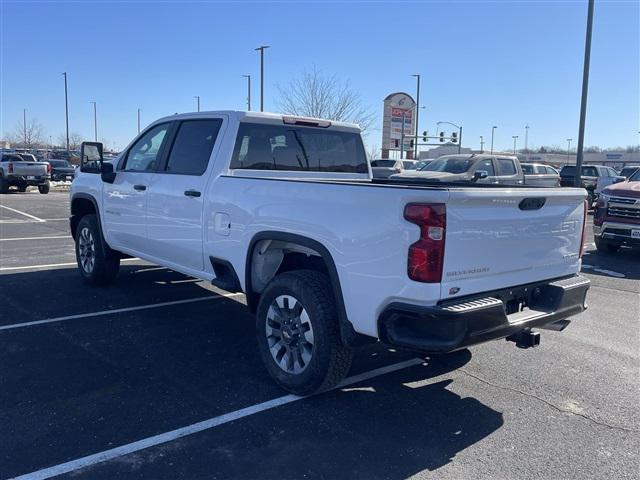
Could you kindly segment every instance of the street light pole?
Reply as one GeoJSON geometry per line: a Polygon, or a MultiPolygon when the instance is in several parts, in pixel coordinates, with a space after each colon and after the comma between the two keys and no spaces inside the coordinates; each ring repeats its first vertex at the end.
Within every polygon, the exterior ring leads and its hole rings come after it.
{"type": "Polygon", "coordinates": [[[69,128],[68,105],[68,99],[67,76],[67,72],[63,72],[62,75],[64,76],[65,98],[65,108],[66,130],[66,150],[69,151],[69,128]]]}
{"type": "Polygon", "coordinates": [[[567,164],[569,163],[570,157],[570,145],[572,140],[573,139],[570,138],[566,139],[568,143],[567,154],[567,164]]]}
{"type": "Polygon", "coordinates": [[[483,153],[484,151],[484,144],[483,137],[481,134],[480,139],[480,153],[483,153]]]}
{"type": "Polygon", "coordinates": [[[526,125],[525,126],[525,153],[528,153],[528,134],[529,128],[530,128],[528,124],[526,125]]]}
{"type": "Polygon", "coordinates": [[[415,124],[415,129],[414,152],[414,159],[417,159],[418,155],[418,147],[417,142],[418,144],[417,138],[419,130],[419,120],[420,98],[420,88],[421,78],[420,74],[414,74],[411,76],[416,78],[417,85],[416,90],[416,101],[415,124]]]}
{"type": "Polygon", "coordinates": [[[93,104],[94,124],[94,141],[97,142],[97,109],[96,102],[94,101],[88,102],[92,104],[93,104]]]}
{"type": "Polygon", "coordinates": [[[197,112],[200,112],[200,96],[194,96],[193,98],[197,100],[197,112]]]}
{"type": "Polygon", "coordinates": [[[140,132],[140,120],[141,114],[140,116],[141,110],[139,107],[137,110],[137,121],[138,135],[140,132]]]}
{"type": "Polygon", "coordinates": [[[262,45],[254,50],[260,51],[260,111],[263,112],[264,110],[264,50],[270,47],[267,45],[262,45]]]}
{"type": "Polygon", "coordinates": [[[586,113],[588,89],[590,59],[592,31],[594,7],[594,0],[588,0],[588,10],[584,60],[581,104],[577,153],[576,164],[575,187],[581,187],[581,169],[583,162],[584,130],[585,130],[586,113]]]}
{"type": "Polygon", "coordinates": [[[247,99],[246,97],[247,103],[247,111],[251,111],[251,75],[249,74],[244,74],[243,77],[247,78],[247,99]]]}
{"type": "Polygon", "coordinates": [[[516,147],[517,139],[520,137],[516,135],[512,136],[512,137],[514,141],[513,152],[514,156],[516,153],[516,147]]]}
{"type": "Polygon", "coordinates": [[[402,119],[401,136],[400,157],[401,161],[404,157],[404,149],[405,129],[405,113],[403,110],[402,115],[402,119]]]}
{"type": "Polygon", "coordinates": [[[493,126],[492,128],[491,141],[491,154],[493,154],[494,148],[494,133],[496,128],[497,130],[497,126],[493,126]]]}

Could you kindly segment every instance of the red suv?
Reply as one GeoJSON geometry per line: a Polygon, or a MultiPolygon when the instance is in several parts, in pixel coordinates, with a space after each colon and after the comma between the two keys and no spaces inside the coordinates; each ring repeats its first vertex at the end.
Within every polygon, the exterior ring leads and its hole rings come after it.
{"type": "Polygon", "coordinates": [[[616,252],[624,245],[629,246],[640,246],[640,170],[637,170],[627,181],[608,186],[599,197],[594,212],[594,233],[596,246],[599,251],[616,252]]]}

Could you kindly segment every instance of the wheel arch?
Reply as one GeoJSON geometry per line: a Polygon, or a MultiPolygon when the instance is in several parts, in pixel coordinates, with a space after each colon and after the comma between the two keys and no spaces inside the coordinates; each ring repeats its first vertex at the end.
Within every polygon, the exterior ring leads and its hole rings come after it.
{"type": "Polygon", "coordinates": [[[252,278],[254,258],[259,243],[265,241],[284,242],[302,247],[317,253],[323,264],[330,281],[338,315],[341,341],[345,344],[352,345],[358,336],[347,316],[341,285],[333,257],[327,248],[318,241],[301,235],[278,231],[263,231],[254,235],[248,246],[245,267],[245,290],[248,306],[251,312],[255,314],[260,297],[260,293],[256,292],[252,285],[252,278]]]}
{"type": "Polygon", "coordinates": [[[104,236],[102,233],[102,227],[98,205],[96,200],[92,195],[84,193],[77,193],[73,195],[71,202],[71,211],[70,224],[71,234],[75,242],[77,226],[82,217],[88,214],[96,214],[98,221],[98,225],[100,229],[101,237],[104,244],[104,236]]]}

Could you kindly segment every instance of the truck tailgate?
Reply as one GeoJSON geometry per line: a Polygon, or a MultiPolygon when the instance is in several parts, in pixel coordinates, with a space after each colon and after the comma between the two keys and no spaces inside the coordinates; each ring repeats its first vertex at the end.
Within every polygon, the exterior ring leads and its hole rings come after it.
{"type": "Polygon", "coordinates": [[[444,264],[441,288],[442,299],[482,292],[575,274],[579,267],[579,253],[583,224],[585,191],[581,189],[514,189],[502,190],[463,189],[451,191],[446,210],[446,231],[444,264]]]}
{"type": "Polygon", "coordinates": [[[43,176],[47,174],[47,164],[39,162],[13,162],[13,174],[19,176],[43,176]]]}

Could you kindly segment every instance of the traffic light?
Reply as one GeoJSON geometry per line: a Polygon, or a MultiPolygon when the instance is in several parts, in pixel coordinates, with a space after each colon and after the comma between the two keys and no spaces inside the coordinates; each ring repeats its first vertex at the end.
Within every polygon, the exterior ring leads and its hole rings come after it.
{"type": "Polygon", "coordinates": [[[428,139],[427,140],[428,134],[428,132],[427,131],[423,131],[423,142],[425,142],[426,143],[428,139]]]}
{"type": "Polygon", "coordinates": [[[443,143],[445,141],[444,132],[440,132],[439,137],[441,143],[443,143]]]}
{"type": "Polygon", "coordinates": [[[457,132],[453,132],[451,138],[451,142],[453,143],[457,143],[458,137],[458,136],[457,132]]]}

